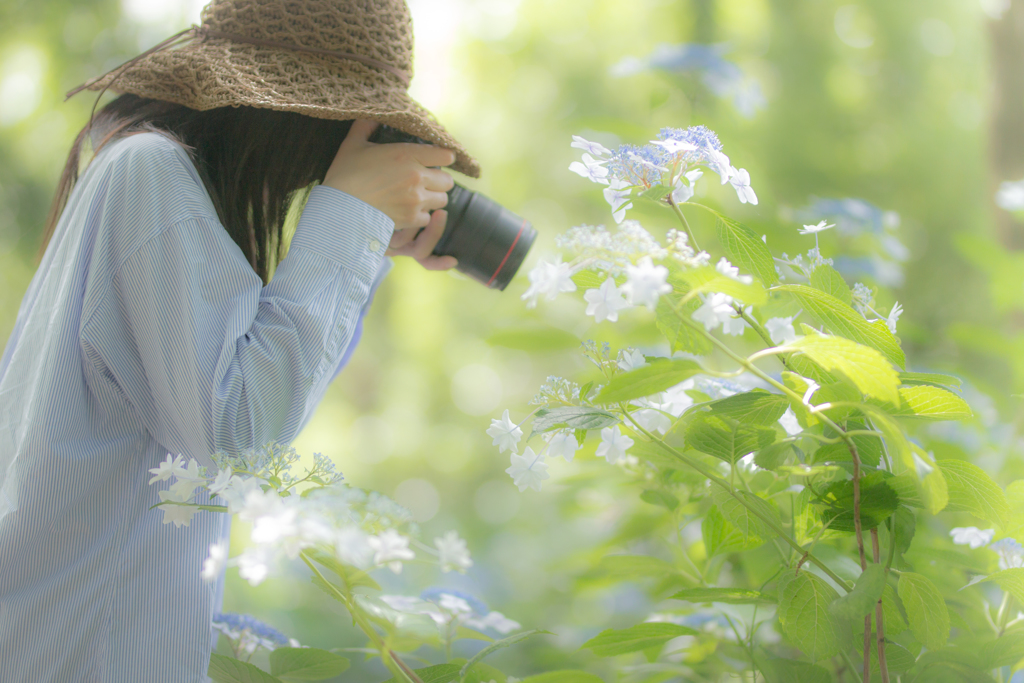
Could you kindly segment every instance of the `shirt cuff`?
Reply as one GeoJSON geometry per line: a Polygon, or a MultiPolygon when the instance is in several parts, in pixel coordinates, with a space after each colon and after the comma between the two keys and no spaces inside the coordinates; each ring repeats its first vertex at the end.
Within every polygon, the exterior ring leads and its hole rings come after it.
{"type": "Polygon", "coordinates": [[[394,222],[382,212],[366,203],[342,191],[321,185],[313,188],[299,221],[290,247],[312,251],[336,262],[355,267],[356,271],[367,281],[374,280],[394,230],[394,222]]]}

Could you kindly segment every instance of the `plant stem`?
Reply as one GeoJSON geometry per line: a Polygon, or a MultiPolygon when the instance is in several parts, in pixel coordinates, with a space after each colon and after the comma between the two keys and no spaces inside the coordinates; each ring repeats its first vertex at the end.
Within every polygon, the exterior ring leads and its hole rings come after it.
{"type": "Polygon", "coordinates": [[[844,649],[840,649],[840,654],[847,665],[848,669],[858,683],[863,683],[860,673],[858,671],[856,666],[851,659],[848,652],[844,649]]]}
{"type": "MultiPolygon", "coordinates": [[[[889,678],[885,648],[883,606],[881,595],[876,603],[875,612],[877,655],[882,683],[890,683],[889,678]]],[[[874,562],[878,564],[880,560],[880,553],[877,527],[871,530],[873,558],[874,562]]]]}
{"type": "MultiPolygon", "coordinates": [[[[761,338],[767,345],[770,348],[776,345],[764,327],[752,316],[745,311],[742,306],[734,304],[733,307],[736,312],[761,338]]],[[[787,370],[791,369],[784,357],[780,356],[779,359],[782,364],[787,370]]]]}
{"type": "MultiPolygon", "coordinates": [[[[804,554],[804,549],[792,538],[772,519],[764,515],[748,503],[728,481],[711,471],[698,461],[692,459],[668,444],[645,429],[635,421],[629,413],[625,413],[625,417],[633,424],[635,430],[679,460],[721,487],[742,505],[752,514],[769,526],[772,530],[798,553],[804,554]]],[[[816,565],[840,587],[848,593],[849,589],[844,581],[819,559],[813,555],[808,554],[807,560],[816,565]]]]}
{"type": "Polygon", "coordinates": [[[672,197],[671,192],[668,196],[668,202],[681,222],[689,238],[690,243],[696,252],[700,251],[699,247],[692,231],[681,209],[672,197]]]}

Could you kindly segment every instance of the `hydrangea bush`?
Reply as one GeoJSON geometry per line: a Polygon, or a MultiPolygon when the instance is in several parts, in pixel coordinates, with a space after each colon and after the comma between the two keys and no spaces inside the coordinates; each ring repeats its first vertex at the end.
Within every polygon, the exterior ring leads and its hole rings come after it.
{"type": "MultiPolygon", "coordinates": [[[[371,575],[378,570],[400,574],[407,563],[435,564],[442,572],[464,572],[473,564],[465,542],[454,530],[434,539],[432,547],[417,540],[418,531],[408,511],[385,496],[346,485],[330,460],[316,454],[313,465],[300,477],[291,472],[300,456],[291,448],[272,444],[236,456],[214,453],[216,473],[208,472],[195,461],[171,456],[151,471],[150,484],[158,485],[165,525],[188,526],[195,514],[205,512],[227,514],[248,524],[249,538],[244,551],[230,558],[227,538],[211,545],[201,571],[203,580],[214,583],[228,566],[255,587],[289,560],[306,566],[313,584],[342,605],[356,626],[366,635],[367,643],[339,643],[339,649],[381,659],[397,683],[424,683],[441,679],[485,683],[493,679],[512,680],[480,661],[491,653],[541,631],[521,631],[521,625],[472,596],[456,590],[428,589],[418,596],[386,595],[371,575]],[[425,645],[443,653],[446,663],[416,670],[406,663],[409,654],[425,645]],[[452,643],[465,638],[488,642],[471,661],[452,659],[452,643]]],[[[217,683],[313,681],[333,678],[347,669],[350,661],[337,652],[307,647],[247,615],[217,614],[213,621],[214,630],[226,638],[233,656],[213,654],[208,674],[217,683]],[[251,661],[257,652],[268,653],[269,673],[251,661]]]]}
{"type": "Polygon", "coordinates": [[[581,352],[594,368],[577,381],[552,376],[541,389],[530,412],[507,410],[486,431],[499,451],[511,455],[507,472],[520,491],[541,490],[561,459],[609,469],[594,476],[616,479],[648,509],[624,521],[588,575],[603,574],[608,583],[642,583],[656,608],[632,627],[604,630],[581,646],[599,657],[612,657],[623,681],[798,681],[1003,681],[1024,662],[1024,552],[1021,545],[1024,479],[1003,488],[968,458],[964,430],[949,423],[974,419],[958,377],[910,370],[897,333],[902,306],[877,303],[888,295],[860,282],[849,283],[819,246],[820,233],[859,216],[874,224],[875,261],[888,268],[874,282],[890,284],[907,252],[893,233],[899,218],[857,200],[822,200],[802,213],[818,223],[792,226],[814,244],[804,256],[773,255],[768,238],[692,198],[706,169],[734,188],[741,203],[758,203],[748,172],[731,164],[714,132],[698,127],[662,130],[649,144],[612,149],[576,136],[571,145],[584,153],[569,169],[601,186],[618,228],[578,226],[559,238],[560,257],[538,263],[523,298],[530,307],[570,292],[584,299],[580,312],[598,322],[655,324],[663,342],[623,348],[588,341],[581,352]],[[658,204],[678,222],[659,239],[626,215],[636,200],[658,204]],[[715,235],[695,234],[686,218],[690,211],[712,215],[715,235]],[[964,519],[986,526],[944,528],[964,519]]]}

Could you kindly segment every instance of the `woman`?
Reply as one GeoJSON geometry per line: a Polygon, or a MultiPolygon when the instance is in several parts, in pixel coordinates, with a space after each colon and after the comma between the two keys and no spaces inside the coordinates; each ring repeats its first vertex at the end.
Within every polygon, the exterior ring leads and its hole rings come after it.
{"type": "Polygon", "coordinates": [[[273,441],[288,444],[305,424],[354,345],[373,292],[389,268],[386,254],[411,256],[429,270],[452,268],[455,259],[430,255],[444,228],[449,174],[434,167],[450,166],[476,176],[477,164],[406,92],[411,65],[411,24],[402,0],[216,0],[203,12],[203,22],[84,87],[126,93],[99,112],[75,142],[55,200],[43,255],[0,365],[0,681],[137,681],[178,683],[204,680],[212,642],[210,623],[220,588],[202,583],[200,569],[208,547],[224,534],[216,515],[198,515],[186,530],[161,525],[161,511],[151,509],[167,485],[148,486],[149,472],[170,454],[184,454],[209,467],[215,450],[237,453],[273,441]],[[376,123],[385,123],[439,145],[376,145],[368,141],[376,123]],[[286,249],[285,217],[309,196],[286,249]],[[79,179],[77,162],[84,143],[97,151],[79,179]]]}

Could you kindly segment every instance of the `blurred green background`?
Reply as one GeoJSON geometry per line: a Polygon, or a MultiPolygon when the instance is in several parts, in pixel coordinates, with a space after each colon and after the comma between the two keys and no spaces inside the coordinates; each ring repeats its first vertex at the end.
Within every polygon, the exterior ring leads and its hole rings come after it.
{"type": "MultiPolygon", "coordinates": [[[[645,143],[663,126],[705,124],[718,133],[735,165],[749,170],[760,204],[739,206],[732,189],[704,180],[701,198],[763,232],[775,249],[798,253],[811,245],[796,233],[800,208],[821,197],[859,197],[901,216],[900,239],[910,248],[902,285],[892,291],[906,309],[899,331],[913,368],[956,372],[992,399],[986,422],[1019,422],[1018,394],[1024,393],[1024,258],[1024,225],[992,202],[999,182],[1024,177],[1024,2],[992,0],[869,0],[855,4],[830,0],[479,0],[416,0],[413,7],[417,36],[417,72],[412,91],[482,161],[483,179],[466,182],[532,220],[541,233],[529,262],[505,293],[491,292],[455,274],[431,274],[401,259],[377,296],[361,346],[295,446],[301,452],[331,455],[352,484],[382,491],[413,510],[427,542],[451,527],[467,538],[476,564],[465,577],[412,569],[390,581],[393,591],[414,593],[433,584],[472,592],[525,626],[548,628],[559,635],[502,653],[504,669],[515,675],[572,664],[601,669],[587,654],[565,655],[602,627],[627,624],[650,608],[641,590],[609,589],[585,575],[596,543],[613,550],[624,519],[643,524],[633,493],[591,478],[592,442],[571,465],[553,464],[545,491],[519,494],[503,471],[508,464],[483,431],[507,407],[518,421],[546,376],[586,374],[575,347],[590,338],[622,344],[624,330],[643,337],[650,324],[640,312],[618,327],[586,322],[580,302],[565,299],[527,311],[520,299],[532,260],[554,250],[554,236],[573,225],[611,222],[607,207],[596,187],[566,169],[579,155],[568,146],[573,133],[603,141],[645,143]],[[726,44],[726,55],[763,94],[764,107],[748,116],[694,75],[652,68],[623,77],[622,60],[681,43],[726,44]]],[[[199,0],[0,0],[0,336],[7,338],[32,272],[46,211],[69,146],[93,103],[87,94],[62,104],[63,93],[198,20],[199,0]]],[[[254,589],[230,574],[224,610],[253,613],[307,645],[361,647],[342,615],[313,588],[290,579],[285,573],[254,589]]],[[[673,225],[667,215],[640,208],[630,213],[658,236],[673,225]]],[[[824,254],[833,256],[845,239],[831,231],[821,239],[824,254]]],[[[346,674],[346,680],[376,680],[378,668],[346,674]]],[[[711,226],[695,214],[695,229],[710,242],[711,226]]],[[[992,466],[1020,468],[1003,454],[992,466]]],[[[1019,453],[1015,431],[1008,452],[1019,453]]],[[[882,295],[880,311],[894,302],[882,295]]]]}

